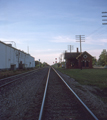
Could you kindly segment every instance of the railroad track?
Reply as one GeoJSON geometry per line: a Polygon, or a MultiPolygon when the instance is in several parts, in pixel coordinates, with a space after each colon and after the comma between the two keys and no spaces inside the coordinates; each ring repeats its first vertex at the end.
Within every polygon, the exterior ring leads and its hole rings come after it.
{"type": "Polygon", "coordinates": [[[35,69],[37,70],[34,70],[20,74],[12,76],[6,78],[0,79],[0,88],[1,88],[16,81],[20,79],[25,78],[31,75],[34,76],[32,75],[36,73],[34,72],[36,72],[40,69],[35,69]]]}
{"type": "Polygon", "coordinates": [[[7,81],[7,79],[1,79],[0,83],[1,85],[0,92],[1,90],[1,111],[2,109],[0,116],[4,119],[8,119],[4,116],[10,116],[9,120],[10,119],[17,119],[17,120],[21,118],[21,119],[32,120],[58,120],[98,120],[97,118],[89,109],[80,99],[74,92],[67,84],[64,80],[54,69],[50,67],[50,68],[46,68],[37,72],[35,71],[29,72],[25,74],[9,77],[7,81]],[[23,110],[24,108],[25,112],[16,115],[16,113],[21,112],[22,112],[21,109],[23,110]],[[8,111],[10,105],[11,109],[14,109],[14,111],[8,111]],[[20,104],[20,110],[19,108],[16,104],[20,104]],[[4,111],[4,107],[5,105],[6,112],[4,111]],[[8,103],[9,105],[8,107],[5,103],[8,103]],[[14,89],[16,91],[16,95],[14,91],[14,89]],[[29,103],[29,105],[25,104],[28,103],[29,103]],[[20,95],[19,93],[18,91],[20,91],[20,95]],[[24,98],[22,97],[24,94],[24,98]],[[47,74],[48,71],[48,76],[47,74]],[[46,81],[46,86],[45,84],[46,81]],[[43,101],[42,99],[43,96],[43,101]],[[14,107],[17,106],[16,108],[14,107]],[[2,84],[1,82],[2,80],[2,84]],[[44,89],[45,87],[45,91],[44,89]],[[9,97],[8,95],[9,93],[9,97]],[[30,95],[30,99],[29,97],[30,95]]]}
{"type": "MultiPolygon", "coordinates": [[[[27,120],[31,120],[36,118],[35,116],[37,116],[37,119],[38,119],[40,107],[38,108],[40,99],[42,102],[42,97],[45,85],[48,71],[49,68],[47,67],[44,68],[36,71],[32,71],[32,73],[26,73],[29,75],[23,74],[23,75],[19,77],[21,78],[17,80],[8,84],[6,81],[5,85],[0,88],[0,120],[21,120],[19,119],[27,120]],[[27,77],[24,77],[25,76],[27,77]]],[[[12,81],[17,78],[12,77],[11,79],[12,81]]],[[[41,101],[40,104],[41,106],[41,101]]],[[[18,79],[18,76],[17,77],[18,79]]]]}
{"type": "Polygon", "coordinates": [[[45,88],[42,102],[39,116],[38,120],[98,120],[98,119],[91,111],[83,102],[76,94],[68,85],[62,77],[57,73],[55,69],[51,68],[50,68],[48,72],[48,74],[45,88]]]}

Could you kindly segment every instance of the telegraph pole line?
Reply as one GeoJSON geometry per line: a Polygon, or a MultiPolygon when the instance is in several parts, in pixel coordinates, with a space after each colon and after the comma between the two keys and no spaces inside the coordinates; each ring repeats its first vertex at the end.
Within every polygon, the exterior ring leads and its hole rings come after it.
{"type": "Polygon", "coordinates": [[[70,54],[72,49],[73,51],[73,45],[68,45],[68,50],[70,50],[70,54]]]}
{"type": "Polygon", "coordinates": [[[107,12],[102,12],[103,16],[102,17],[106,18],[106,19],[103,19],[101,20],[106,22],[106,23],[102,23],[103,25],[107,25],[107,17],[107,12]]]}
{"type": "Polygon", "coordinates": [[[76,35],[76,40],[79,40],[75,42],[80,42],[80,52],[82,52],[82,47],[81,42],[85,42],[85,35],[76,35]]]}
{"type": "MultiPolygon", "coordinates": [[[[107,25],[107,17],[107,12],[102,12],[103,16],[102,17],[106,18],[106,19],[103,19],[101,20],[106,22],[106,23],[102,23],[103,25],[107,25]],[[105,14],[106,14],[106,15],[105,16],[105,14]]],[[[105,66],[106,64],[106,60],[107,60],[106,56],[107,54],[105,56],[105,66]]]]}

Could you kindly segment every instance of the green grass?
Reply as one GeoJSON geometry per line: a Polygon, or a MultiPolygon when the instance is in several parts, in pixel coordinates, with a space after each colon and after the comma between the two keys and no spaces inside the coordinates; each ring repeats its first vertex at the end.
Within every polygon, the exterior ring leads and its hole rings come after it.
{"type": "Polygon", "coordinates": [[[81,69],[83,70],[77,69],[66,69],[58,68],[59,71],[65,74],[66,74],[72,78],[73,78],[78,82],[81,84],[86,85],[96,86],[102,89],[107,88],[107,69],[81,69]]]}

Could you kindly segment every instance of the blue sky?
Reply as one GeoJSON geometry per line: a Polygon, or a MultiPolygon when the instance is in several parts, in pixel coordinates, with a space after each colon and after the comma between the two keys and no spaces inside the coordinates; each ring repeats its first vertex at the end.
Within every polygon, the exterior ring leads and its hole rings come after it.
{"type": "MultiPolygon", "coordinates": [[[[28,53],[27,47],[29,46],[29,53],[33,56],[34,56],[36,61],[40,58],[41,62],[46,62],[50,64],[52,64],[55,60],[56,57],[59,60],[60,55],[66,50],[69,51],[68,49],[68,45],[73,45],[74,47],[72,51],[72,52],[76,52],[76,50],[77,46],[80,50],[80,44],[76,40],[75,35],[85,35],[85,42],[82,43],[82,51],[86,51],[97,58],[98,58],[101,53],[103,49],[107,49],[107,25],[102,25],[102,12],[103,12],[107,11],[107,0],[38,0],[0,0],[0,40],[3,41],[14,41],[16,44],[17,49],[23,50],[28,53]]],[[[15,46],[14,44],[13,42],[13,46],[15,46]]]]}

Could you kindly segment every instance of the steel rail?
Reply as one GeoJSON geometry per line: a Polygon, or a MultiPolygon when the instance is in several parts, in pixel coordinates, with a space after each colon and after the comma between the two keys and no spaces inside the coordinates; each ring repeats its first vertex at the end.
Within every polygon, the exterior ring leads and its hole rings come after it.
{"type": "Polygon", "coordinates": [[[85,104],[77,95],[71,88],[65,81],[58,73],[53,67],[52,68],[61,79],[69,89],[75,96],[79,101],[85,108],[91,115],[95,120],[99,120],[98,119],[92,112],[85,104]]]}
{"type": "MultiPolygon", "coordinates": [[[[19,79],[21,78],[17,78],[12,81],[10,81],[0,86],[0,88],[12,83],[18,80],[19,79]]],[[[28,74],[21,77],[22,78],[23,78],[32,74],[36,72],[35,71],[33,72],[28,74]]],[[[28,72],[27,71],[27,73],[28,73],[28,72]]],[[[22,74],[21,73],[21,75],[22,75],[22,74]]]]}
{"type": "Polygon", "coordinates": [[[43,98],[41,107],[39,115],[39,119],[37,120],[41,120],[42,118],[43,110],[45,101],[47,88],[49,79],[50,71],[51,68],[49,68],[47,79],[45,88],[43,98]]]}
{"type": "Polygon", "coordinates": [[[36,70],[31,70],[33,71],[30,71],[20,74],[15,75],[5,78],[0,79],[0,81],[2,81],[6,79],[16,77],[27,73],[35,71],[36,70]]]}
{"type": "Polygon", "coordinates": [[[0,81],[10,78],[16,77],[21,75],[35,71],[40,70],[38,69],[42,69],[43,68],[39,68],[34,70],[33,70],[23,73],[15,75],[5,78],[0,79],[0,81]]]}

